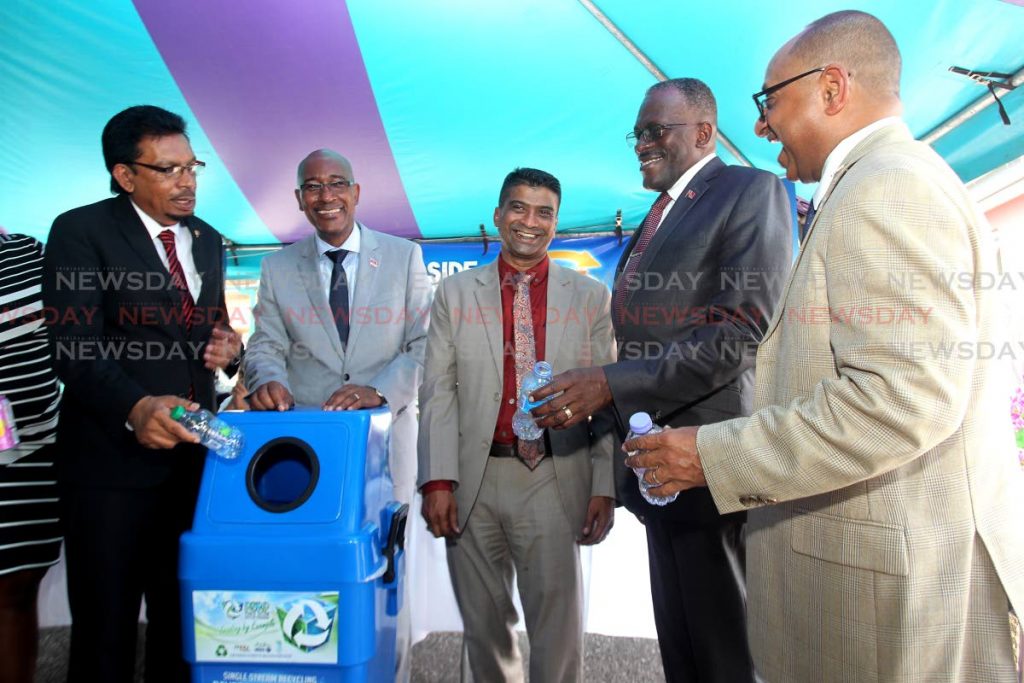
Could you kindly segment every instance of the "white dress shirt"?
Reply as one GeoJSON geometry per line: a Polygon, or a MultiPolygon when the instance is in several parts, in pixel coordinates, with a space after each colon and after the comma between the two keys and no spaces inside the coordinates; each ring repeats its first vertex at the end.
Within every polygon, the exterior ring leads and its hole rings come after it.
{"type": "Polygon", "coordinates": [[[318,264],[321,285],[327,299],[329,300],[331,279],[334,263],[330,258],[326,256],[326,252],[340,248],[348,251],[343,261],[342,266],[346,276],[350,311],[353,304],[361,241],[360,233],[361,227],[357,222],[349,236],[340,247],[335,247],[323,241],[319,235],[315,235],[317,251],[319,255],[318,264]]]}
{"type": "Polygon", "coordinates": [[[855,132],[838,143],[826,158],[819,183],[811,201],[816,210],[820,208],[821,201],[832,183],[834,177],[841,167],[846,158],[859,143],[874,132],[888,126],[902,124],[902,119],[898,116],[893,116],[880,119],[855,132]]]}
{"type": "Polygon", "coordinates": [[[168,258],[159,234],[165,230],[171,230],[175,236],[175,244],[177,256],[183,270],[188,288],[192,296],[194,302],[198,300],[202,285],[202,278],[196,268],[192,253],[193,236],[190,231],[179,223],[172,226],[163,226],[147,214],[132,201],[132,205],[138,214],[150,236],[157,254],[164,266],[170,273],[170,267],[168,258]]]}
{"type": "Polygon", "coordinates": [[[667,192],[670,198],[662,214],[661,219],[658,224],[658,228],[668,215],[675,203],[686,187],[699,171],[718,155],[714,152],[712,152],[707,155],[696,162],[679,178],[667,192]]]}

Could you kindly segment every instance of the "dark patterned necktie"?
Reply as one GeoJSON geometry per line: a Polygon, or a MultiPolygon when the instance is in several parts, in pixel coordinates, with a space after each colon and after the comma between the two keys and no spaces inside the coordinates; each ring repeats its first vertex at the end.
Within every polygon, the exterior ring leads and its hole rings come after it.
{"type": "Polygon", "coordinates": [[[187,330],[191,330],[195,303],[188,287],[184,272],[176,252],[175,235],[173,231],[168,229],[160,232],[158,236],[162,244],[168,260],[168,267],[172,281],[179,293],[181,302],[182,319],[187,330]]]}
{"type": "MultiPolygon", "coordinates": [[[[533,370],[536,360],[535,338],[530,300],[530,285],[533,275],[524,273],[517,273],[513,280],[516,288],[513,303],[513,340],[515,351],[516,397],[518,402],[523,379],[533,370]]],[[[517,454],[530,470],[535,469],[544,455],[543,438],[535,440],[517,439],[517,454]]]]}
{"type": "Polygon", "coordinates": [[[349,251],[344,249],[338,249],[326,252],[326,256],[333,262],[329,291],[329,304],[333,315],[340,340],[343,346],[347,344],[349,333],[349,299],[347,278],[342,264],[349,251]]]}
{"type": "Polygon", "coordinates": [[[640,235],[629,256],[615,288],[614,299],[615,320],[621,324],[624,322],[625,304],[628,292],[636,288],[631,283],[637,271],[644,252],[656,233],[664,211],[671,198],[667,192],[662,192],[653,204],[640,229],[640,235]]]}
{"type": "MultiPolygon", "coordinates": [[[[181,306],[182,317],[187,332],[191,332],[193,320],[193,314],[195,307],[195,303],[187,284],[183,269],[176,252],[175,235],[173,231],[169,229],[161,231],[158,235],[168,259],[168,268],[171,276],[172,282],[179,291],[181,306]]],[[[188,400],[195,400],[195,386],[190,385],[187,395],[188,400]]]]}

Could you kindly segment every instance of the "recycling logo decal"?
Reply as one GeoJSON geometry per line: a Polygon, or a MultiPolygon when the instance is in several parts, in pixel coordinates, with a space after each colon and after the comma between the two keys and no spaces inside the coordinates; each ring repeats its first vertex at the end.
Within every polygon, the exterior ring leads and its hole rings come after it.
{"type": "Polygon", "coordinates": [[[284,608],[277,607],[277,615],[285,641],[303,652],[310,652],[325,644],[329,640],[336,614],[337,606],[326,606],[321,602],[310,599],[299,599],[284,608]]]}

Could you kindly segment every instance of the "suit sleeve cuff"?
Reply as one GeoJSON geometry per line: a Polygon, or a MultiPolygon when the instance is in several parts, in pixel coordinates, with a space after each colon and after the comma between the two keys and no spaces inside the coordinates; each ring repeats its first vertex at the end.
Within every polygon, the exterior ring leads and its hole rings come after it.
{"type": "Polygon", "coordinates": [[[450,492],[454,491],[454,482],[449,480],[434,480],[426,483],[420,488],[421,494],[425,496],[430,493],[437,491],[445,491],[450,492]]]}

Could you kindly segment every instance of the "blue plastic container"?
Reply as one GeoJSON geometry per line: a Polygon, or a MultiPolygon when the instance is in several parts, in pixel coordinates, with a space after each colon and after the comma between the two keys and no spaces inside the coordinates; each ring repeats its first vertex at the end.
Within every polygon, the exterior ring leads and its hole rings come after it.
{"type": "Polygon", "coordinates": [[[221,418],[245,432],[245,447],[239,459],[228,461],[212,456],[207,458],[192,530],[182,536],[179,574],[181,578],[185,659],[192,664],[192,683],[338,683],[393,680],[395,663],[395,630],[404,573],[404,538],[408,507],[395,501],[387,462],[391,416],[387,409],[327,412],[309,408],[284,412],[222,413],[221,418]]]}

